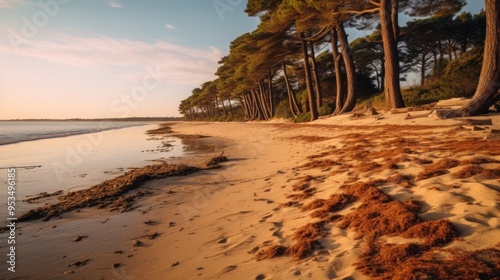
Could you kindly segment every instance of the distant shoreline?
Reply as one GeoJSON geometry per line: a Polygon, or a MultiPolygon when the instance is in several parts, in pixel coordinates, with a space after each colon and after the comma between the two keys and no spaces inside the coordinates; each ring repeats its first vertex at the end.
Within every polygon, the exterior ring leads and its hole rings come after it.
{"type": "Polygon", "coordinates": [[[173,118],[122,118],[120,119],[67,119],[63,120],[47,119],[36,119],[30,120],[26,119],[14,120],[1,120],[0,125],[4,126],[0,128],[0,146],[14,144],[24,142],[64,137],[94,133],[122,128],[121,126],[125,127],[152,124],[156,124],[166,122],[175,122],[173,118]],[[69,127],[79,125],[77,124],[84,125],[83,129],[77,127],[72,130],[50,131],[34,133],[30,135],[16,135],[16,129],[11,130],[10,126],[14,127],[19,126],[25,129],[24,126],[26,125],[42,129],[54,125],[68,126],[69,127]],[[99,126],[89,129],[86,126],[99,126]],[[129,124],[125,126],[121,124],[129,124]]]}

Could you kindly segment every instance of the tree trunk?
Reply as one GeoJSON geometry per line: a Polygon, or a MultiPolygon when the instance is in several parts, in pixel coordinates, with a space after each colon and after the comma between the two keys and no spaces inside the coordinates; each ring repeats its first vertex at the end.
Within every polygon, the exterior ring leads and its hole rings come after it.
{"type": "Polygon", "coordinates": [[[272,84],[272,76],[271,71],[268,71],[268,90],[269,98],[268,102],[270,115],[271,118],[274,117],[275,109],[274,96],[272,84]]]}
{"type": "Polygon", "coordinates": [[[265,95],[265,91],[262,80],[259,80],[259,89],[256,91],[258,91],[260,107],[261,108],[263,113],[264,119],[269,119],[270,117],[270,115],[268,111],[268,107],[266,103],[267,103],[265,95]]]}
{"type": "Polygon", "coordinates": [[[282,68],[286,86],[287,93],[288,95],[290,110],[295,119],[300,113],[299,107],[298,109],[296,98],[294,94],[289,81],[288,75],[286,71],[286,66],[284,62],[282,62],[282,68]]]}
{"type": "Polygon", "coordinates": [[[318,69],[316,61],[314,48],[314,44],[311,40],[310,44],[311,54],[311,58],[313,73],[314,83],[316,95],[316,107],[319,108],[322,106],[322,94],[320,88],[320,83],[319,78],[318,69]]]}
{"type": "Polygon", "coordinates": [[[400,32],[398,16],[399,10],[399,1],[397,0],[392,0],[391,13],[391,19],[393,32],[395,41],[397,46],[399,39],[400,32]]]}
{"type": "Polygon", "coordinates": [[[311,74],[311,67],[310,67],[308,51],[307,42],[303,39],[301,39],[302,51],[304,62],[304,66],[306,82],[309,100],[309,106],[311,118],[310,120],[313,121],[317,119],[318,119],[318,111],[316,105],[316,96],[313,89],[311,74]]]}
{"type": "Polygon", "coordinates": [[[434,75],[437,75],[438,73],[438,67],[437,52],[436,50],[433,51],[434,67],[434,75]]]}
{"type": "Polygon", "coordinates": [[[339,115],[344,103],[343,94],[343,83],[341,65],[341,58],[340,54],[338,50],[338,34],[335,27],[333,27],[331,33],[332,33],[331,38],[332,51],[334,63],[336,82],[336,107],[333,115],[339,115]]]}
{"type": "Polygon", "coordinates": [[[438,49],[440,54],[439,63],[441,65],[445,64],[444,63],[444,52],[443,47],[441,41],[439,41],[438,44],[438,49]]]}
{"type": "Polygon", "coordinates": [[[370,65],[372,66],[375,72],[376,76],[376,81],[378,90],[381,91],[381,86],[379,76],[380,78],[379,74],[380,75],[378,70],[376,66],[376,64],[375,66],[372,62],[370,65]]]}
{"type": "Polygon", "coordinates": [[[198,109],[196,108],[191,108],[190,110],[193,120],[195,120],[199,119],[198,109]]]}
{"type": "Polygon", "coordinates": [[[210,115],[206,107],[207,106],[200,106],[200,109],[202,117],[202,118],[206,119],[204,118],[209,118],[210,116],[210,115]]]}
{"type": "Polygon", "coordinates": [[[385,91],[385,66],[384,68],[385,62],[385,58],[382,58],[381,61],[381,74],[380,72],[381,77],[380,79],[381,83],[380,92],[385,91]]]}
{"type": "Polygon", "coordinates": [[[400,108],[405,107],[401,92],[399,79],[400,71],[396,37],[394,33],[394,24],[392,22],[392,15],[391,10],[392,2],[397,0],[381,0],[380,7],[380,23],[383,45],[385,60],[384,66],[385,68],[385,91],[386,103],[392,108],[400,108]]]}
{"type": "Polygon", "coordinates": [[[244,118],[247,119],[252,119],[251,101],[248,93],[244,93],[243,95],[243,99],[239,100],[242,104],[244,112],[244,118]]]}
{"type": "Polygon", "coordinates": [[[461,48],[461,50],[462,54],[466,52],[468,47],[468,42],[467,38],[463,40],[462,40],[460,44],[461,48]]]}
{"type": "Polygon", "coordinates": [[[258,104],[255,92],[252,90],[249,95],[250,104],[251,112],[251,120],[261,119],[261,114],[259,114],[258,104]]]}
{"type": "Polygon", "coordinates": [[[347,40],[347,35],[344,28],[343,23],[339,23],[336,27],[337,27],[338,36],[340,40],[341,50],[342,55],[344,62],[346,72],[347,86],[347,96],[342,108],[339,113],[340,114],[352,111],[356,105],[357,97],[357,90],[358,92],[356,77],[356,71],[353,59],[350,50],[349,44],[347,40]]]}
{"type": "Polygon", "coordinates": [[[219,118],[221,115],[221,111],[219,106],[219,102],[217,96],[215,96],[215,101],[213,103],[214,116],[216,114],[219,118]]]}
{"type": "Polygon", "coordinates": [[[200,108],[202,119],[205,119],[210,117],[209,113],[208,112],[204,106],[201,106],[200,108]]]}
{"type": "Polygon", "coordinates": [[[480,76],[476,92],[469,102],[457,110],[443,111],[442,116],[447,118],[477,115],[482,114],[487,112],[490,106],[500,99],[500,13],[500,0],[485,0],[486,18],[486,36],[484,48],[484,57],[480,76]]]}
{"type": "Polygon", "coordinates": [[[210,118],[211,116],[209,112],[205,106],[201,106],[200,109],[202,113],[203,118],[210,118]]]}
{"type": "Polygon", "coordinates": [[[189,120],[187,121],[191,121],[189,114],[184,110],[183,109],[181,113],[189,120]]]}
{"type": "Polygon", "coordinates": [[[425,81],[426,65],[426,55],[425,51],[420,55],[422,55],[421,62],[421,86],[423,86],[425,85],[425,81]]]}
{"type": "Polygon", "coordinates": [[[251,92],[246,94],[245,93],[245,97],[247,101],[247,106],[249,110],[248,111],[248,119],[252,120],[257,118],[257,116],[256,111],[254,107],[254,103],[252,98],[252,94],[251,92]]]}
{"type": "Polygon", "coordinates": [[[224,117],[225,116],[229,115],[228,114],[227,108],[224,103],[224,99],[220,98],[218,99],[220,100],[223,110],[224,117]]]}
{"type": "Polygon", "coordinates": [[[190,121],[194,121],[196,116],[194,115],[193,110],[191,107],[186,113],[190,114],[189,115],[189,119],[190,121]]]}
{"type": "Polygon", "coordinates": [[[256,119],[263,120],[265,119],[265,116],[259,100],[260,99],[258,90],[254,90],[252,91],[253,95],[253,102],[255,107],[255,111],[256,119]]]}
{"type": "Polygon", "coordinates": [[[449,60],[450,63],[453,59],[453,46],[451,42],[451,39],[448,39],[447,49],[449,60]]]}

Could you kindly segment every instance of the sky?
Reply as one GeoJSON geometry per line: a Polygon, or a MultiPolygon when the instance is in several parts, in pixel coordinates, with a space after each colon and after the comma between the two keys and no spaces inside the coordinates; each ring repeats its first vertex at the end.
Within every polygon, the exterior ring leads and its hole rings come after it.
{"type": "MultiPolygon", "coordinates": [[[[229,52],[229,43],[237,37],[256,28],[260,20],[246,16],[244,12],[246,1],[242,0],[0,0],[0,119],[35,119],[154,117],[179,116],[178,107],[180,101],[188,97],[193,89],[206,81],[215,79],[214,73],[218,67],[218,61],[229,52]]],[[[484,1],[471,1],[467,9],[474,13],[484,7],[484,1]]]]}

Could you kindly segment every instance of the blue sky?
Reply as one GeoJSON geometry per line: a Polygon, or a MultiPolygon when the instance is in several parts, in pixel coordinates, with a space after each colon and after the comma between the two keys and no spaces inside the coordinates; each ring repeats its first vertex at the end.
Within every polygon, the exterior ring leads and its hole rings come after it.
{"type": "MultiPolygon", "coordinates": [[[[213,74],[218,66],[217,61],[228,52],[229,43],[239,35],[254,30],[258,23],[258,19],[248,17],[244,12],[246,1],[239,0],[36,0],[0,0],[0,119],[31,118],[85,118],[151,116],[178,116],[178,103],[189,96],[193,88],[204,82],[215,78],[213,74]]],[[[478,12],[484,5],[484,1],[468,1],[473,3],[469,10],[478,12]]]]}

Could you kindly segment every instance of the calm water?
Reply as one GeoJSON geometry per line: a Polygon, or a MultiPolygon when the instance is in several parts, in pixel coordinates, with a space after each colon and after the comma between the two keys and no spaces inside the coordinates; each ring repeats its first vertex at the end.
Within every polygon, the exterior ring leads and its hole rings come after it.
{"type": "Polygon", "coordinates": [[[61,137],[97,132],[139,125],[144,125],[144,123],[132,122],[78,121],[0,121],[0,145],[11,144],[26,141],[30,141],[42,139],[61,137]]]}
{"type": "Polygon", "coordinates": [[[6,137],[17,143],[0,145],[0,209],[0,219],[4,219],[7,199],[7,168],[16,167],[37,166],[33,168],[18,168],[16,196],[18,203],[17,211],[19,215],[26,210],[41,205],[29,205],[21,201],[29,196],[43,192],[51,193],[59,190],[68,191],[88,188],[105,180],[113,178],[129,170],[128,168],[139,167],[152,164],[155,159],[168,160],[172,157],[182,157],[185,153],[185,145],[183,141],[175,138],[146,135],[147,130],[157,128],[158,124],[143,124],[139,126],[135,123],[111,123],[112,127],[99,127],[99,122],[42,122],[10,123],[6,125],[3,121],[0,125],[0,137],[6,137]]]}

